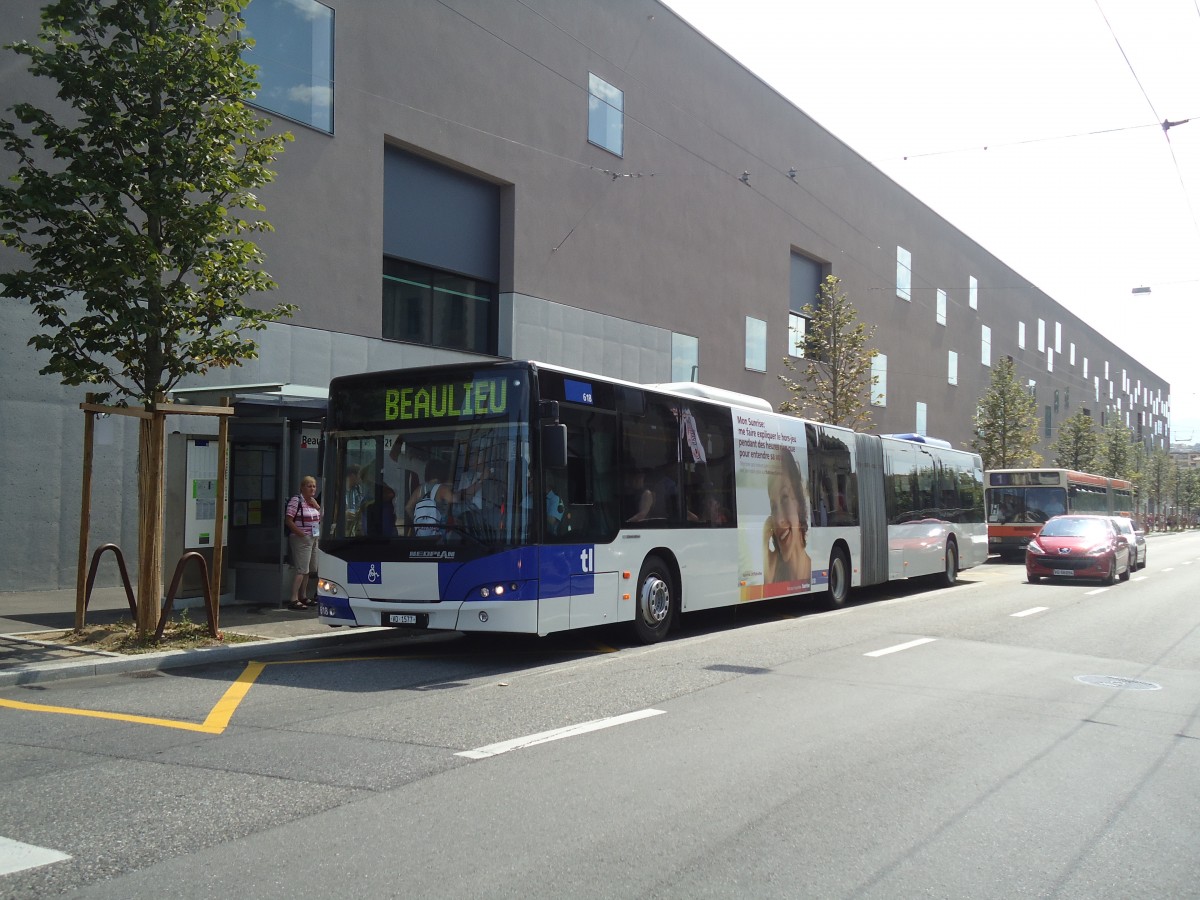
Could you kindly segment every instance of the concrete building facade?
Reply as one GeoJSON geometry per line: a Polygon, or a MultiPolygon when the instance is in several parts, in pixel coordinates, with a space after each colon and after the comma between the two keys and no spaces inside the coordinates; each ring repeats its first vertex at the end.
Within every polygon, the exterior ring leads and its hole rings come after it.
{"type": "MultiPolygon", "coordinates": [[[[262,385],[290,386],[267,391],[265,403],[299,409],[281,449],[279,495],[302,469],[303,431],[319,421],[319,391],[335,374],[480,358],[532,358],[647,383],[691,379],[779,402],[787,397],[778,377],[821,278],[831,273],[875,334],[880,380],[873,427],[883,433],[919,431],[967,446],[974,412],[996,360],[1009,355],[1038,400],[1045,451],[1062,421],[1080,409],[1119,417],[1151,447],[1169,444],[1169,385],[1150,369],[927,207],[656,0],[327,0],[253,0],[245,13],[263,75],[259,105],[295,138],[277,162],[278,179],[261,193],[276,231],[259,239],[278,289],[268,301],[298,304],[294,319],[267,329],[259,359],[183,386],[238,395],[246,445],[258,446],[252,423],[263,419],[262,385]]],[[[25,343],[37,322],[17,300],[0,302],[0,410],[4,459],[0,591],[72,587],[77,553],[83,392],[36,373],[45,362],[25,343]]],[[[136,551],[136,427],[110,420],[99,435],[91,546],[110,541],[136,551]]],[[[25,72],[23,57],[0,55],[0,96],[53,105],[53,90],[25,72]]],[[[39,2],[10,2],[0,40],[36,38],[39,2]]],[[[213,421],[189,417],[171,426],[184,434],[213,434],[213,421]]],[[[275,509],[263,502],[254,515],[277,525],[275,509]]],[[[13,159],[0,156],[0,176],[11,174],[13,159]]]]}

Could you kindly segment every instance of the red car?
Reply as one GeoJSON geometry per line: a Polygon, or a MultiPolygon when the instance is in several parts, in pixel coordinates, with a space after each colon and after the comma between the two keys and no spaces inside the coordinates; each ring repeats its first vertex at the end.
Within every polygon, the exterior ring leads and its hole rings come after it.
{"type": "Polygon", "coordinates": [[[1098,515],[1060,515],[1048,520],[1026,547],[1026,568],[1028,581],[1034,583],[1045,577],[1098,579],[1111,586],[1119,576],[1121,580],[1129,580],[1131,568],[1130,548],[1126,537],[1119,532],[1109,517],[1098,515]]]}

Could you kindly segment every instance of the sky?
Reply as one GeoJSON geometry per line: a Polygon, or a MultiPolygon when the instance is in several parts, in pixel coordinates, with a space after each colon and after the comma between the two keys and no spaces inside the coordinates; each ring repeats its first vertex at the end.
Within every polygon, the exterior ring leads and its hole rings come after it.
{"type": "Polygon", "coordinates": [[[668,6],[781,94],[972,239],[1170,383],[1172,440],[1200,443],[1200,170],[1200,0],[710,0],[665,0],[668,6]]]}

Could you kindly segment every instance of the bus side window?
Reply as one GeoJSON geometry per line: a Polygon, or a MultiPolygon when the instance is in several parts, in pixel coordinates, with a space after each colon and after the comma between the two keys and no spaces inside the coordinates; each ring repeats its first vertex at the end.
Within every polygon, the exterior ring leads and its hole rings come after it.
{"type": "Polygon", "coordinates": [[[683,408],[691,415],[700,448],[691,447],[686,439],[682,443],[685,484],[685,516],[687,524],[693,527],[725,527],[734,525],[731,498],[733,494],[734,470],[732,421],[728,409],[716,410],[698,403],[683,408]]]}

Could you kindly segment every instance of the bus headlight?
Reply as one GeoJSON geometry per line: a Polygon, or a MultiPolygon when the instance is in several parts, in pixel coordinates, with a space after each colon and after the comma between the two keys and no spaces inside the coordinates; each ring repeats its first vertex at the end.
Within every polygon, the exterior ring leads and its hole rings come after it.
{"type": "Polygon", "coordinates": [[[342,592],[340,587],[335,583],[326,579],[318,579],[317,586],[318,593],[330,596],[339,596],[342,592]]]}
{"type": "Polygon", "coordinates": [[[520,586],[518,582],[513,582],[507,585],[501,583],[489,586],[480,587],[480,596],[485,599],[492,597],[502,597],[506,592],[511,593],[517,593],[520,586]]]}

